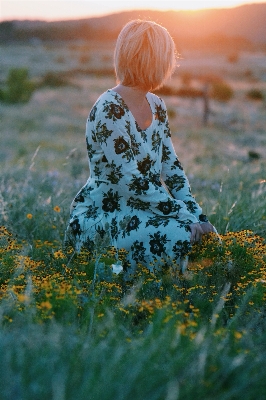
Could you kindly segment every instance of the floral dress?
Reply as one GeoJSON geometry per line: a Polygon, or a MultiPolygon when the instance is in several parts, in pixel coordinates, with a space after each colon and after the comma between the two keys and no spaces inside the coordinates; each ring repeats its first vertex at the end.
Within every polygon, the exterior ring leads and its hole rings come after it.
{"type": "Polygon", "coordinates": [[[138,263],[143,264],[152,270],[166,262],[180,261],[191,249],[189,224],[208,221],[192,195],[187,178],[173,148],[165,104],[162,99],[151,93],[147,93],[146,97],[152,112],[152,123],[145,131],[139,127],[132,114],[119,94],[111,89],[101,95],[92,108],[86,126],[86,140],[90,171],[90,178],[77,194],[72,204],[70,218],[66,233],[66,241],[79,252],[83,247],[93,252],[96,234],[102,238],[108,233],[111,245],[118,249],[127,249],[127,261],[124,266],[125,270],[133,273],[138,263]]]}

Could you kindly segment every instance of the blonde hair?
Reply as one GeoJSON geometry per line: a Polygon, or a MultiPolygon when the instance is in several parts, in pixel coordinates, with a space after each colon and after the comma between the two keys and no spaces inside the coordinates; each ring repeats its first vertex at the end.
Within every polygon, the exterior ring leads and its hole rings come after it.
{"type": "Polygon", "coordinates": [[[138,20],[132,20],[124,26],[119,35],[117,41],[114,56],[114,60],[117,82],[127,86],[136,86],[150,90],[155,89],[163,85],[166,79],[171,76],[176,66],[176,56],[175,45],[168,31],[160,25],[152,21],[138,20]]]}

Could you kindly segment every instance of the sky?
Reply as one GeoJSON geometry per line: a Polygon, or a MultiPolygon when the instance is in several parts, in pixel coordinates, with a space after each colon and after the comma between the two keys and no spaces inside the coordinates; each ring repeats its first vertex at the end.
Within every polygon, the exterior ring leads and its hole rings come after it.
{"type": "Polygon", "coordinates": [[[235,0],[186,0],[182,2],[175,0],[0,0],[0,20],[25,19],[35,19],[51,21],[52,20],[62,20],[82,18],[104,15],[125,10],[140,9],[175,10],[188,9],[192,10],[206,8],[225,8],[238,6],[242,4],[259,3],[265,3],[266,0],[247,1],[235,0]]]}

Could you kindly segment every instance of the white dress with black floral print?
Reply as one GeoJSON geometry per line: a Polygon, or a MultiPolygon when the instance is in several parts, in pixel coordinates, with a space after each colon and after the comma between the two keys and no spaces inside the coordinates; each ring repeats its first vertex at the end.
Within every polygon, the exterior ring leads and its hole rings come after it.
{"type": "Polygon", "coordinates": [[[139,127],[132,114],[119,94],[112,90],[107,90],[97,100],[90,113],[86,127],[86,140],[90,171],[90,176],[87,182],[78,193],[73,201],[69,224],[66,233],[66,241],[78,251],[83,247],[93,251],[96,231],[102,237],[109,232],[111,244],[118,249],[125,248],[128,252],[125,269],[132,272],[138,262],[152,269],[163,262],[174,260],[178,261],[190,251],[190,224],[206,220],[206,217],[192,195],[187,178],[173,148],[165,104],[162,99],[149,92],[146,97],[152,112],[152,123],[145,131],[139,127]]]}

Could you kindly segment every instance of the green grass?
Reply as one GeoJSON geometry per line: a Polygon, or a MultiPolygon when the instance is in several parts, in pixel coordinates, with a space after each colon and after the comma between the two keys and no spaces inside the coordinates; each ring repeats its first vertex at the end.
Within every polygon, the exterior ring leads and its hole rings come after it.
{"type": "Polygon", "coordinates": [[[209,186],[201,187],[195,179],[197,194],[211,211],[209,217],[223,235],[222,245],[210,239],[192,252],[188,272],[183,276],[171,268],[156,276],[141,268],[132,284],[125,284],[120,276],[112,275],[110,264],[117,262],[114,253],[100,255],[107,250],[99,248],[98,253],[91,256],[86,253],[69,261],[69,257],[62,252],[63,235],[68,215],[69,200],[65,194],[75,190],[65,175],[49,176],[42,171],[20,170],[6,172],[2,184],[2,223],[14,233],[10,237],[4,230],[1,235],[0,274],[1,278],[0,331],[1,399],[100,399],[184,399],[191,398],[244,399],[264,398],[266,393],[264,378],[264,363],[266,352],[264,337],[265,331],[266,268],[265,257],[265,216],[264,212],[265,184],[259,182],[264,170],[258,166],[253,172],[249,169],[236,170],[226,177],[219,188],[209,186]],[[101,257],[94,282],[95,259],[101,257]],[[255,232],[246,232],[247,227],[255,232]],[[240,191],[239,178],[242,182],[240,191]]]}
{"type": "MultiPolygon", "coordinates": [[[[163,400],[188,399],[249,400],[266,398],[266,390],[264,366],[266,357],[265,334],[266,267],[265,250],[266,226],[265,205],[266,177],[265,150],[265,103],[248,101],[244,98],[249,82],[229,81],[234,90],[234,98],[225,104],[212,101],[209,126],[202,128],[202,104],[200,100],[164,97],[170,112],[170,124],[175,147],[189,177],[193,192],[214,225],[222,236],[222,244],[209,237],[201,246],[193,247],[187,272],[182,276],[174,263],[155,276],[140,266],[132,282],[126,284],[120,275],[113,275],[111,265],[124,257],[100,243],[95,254],[82,253],[79,257],[63,253],[62,246],[71,200],[89,176],[84,139],[85,123],[89,109],[102,91],[114,85],[113,79],[81,76],[72,77],[73,86],[37,89],[28,103],[15,105],[0,104],[2,130],[0,157],[1,169],[0,226],[0,251],[0,399],[6,400],[139,399],[163,400]],[[252,150],[261,156],[252,161],[248,155],[252,150]]],[[[47,70],[57,72],[78,68],[79,49],[33,48],[7,48],[2,79],[12,65],[15,53],[19,56],[23,67],[30,65],[30,79],[43,76],[47,70]],[[75,50],[77,59],[70,57],[75,50]]],[[[92,48],[86,63],[94,62],[97,49],[92,48]]]]}

